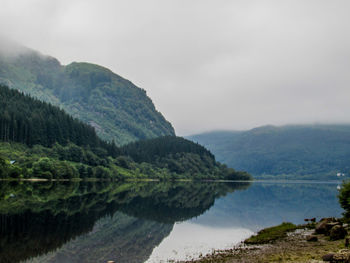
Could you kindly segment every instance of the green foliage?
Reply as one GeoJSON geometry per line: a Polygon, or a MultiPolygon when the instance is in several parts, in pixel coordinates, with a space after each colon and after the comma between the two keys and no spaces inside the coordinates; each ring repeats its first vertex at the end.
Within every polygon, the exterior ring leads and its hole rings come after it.
{"type": "Polygon", "coordinates": [[[342,208],[345,210],[344,215],[347,221],[350,221],[350,181],[344,181],[338,195],[339,202],[342,208]]]}
{"type": "Polygon", "coordinates": [[[122,154],[129,156],[138,163],[147,162],[161,168],[167,169],[171,172],[177,175],[184,175],[188,178],[201,179],[217,179],[240,180],[247,180],[251,179],[250,175],[244,172],[238,172],[231,168],[229,170],[227,167],[216,162],[213,154],[202,146],[180,137],[170,136],[166,136],[158,138],[138,141],[127,145],[121,148],[122,154]]]}
{"type": "Polygon", "coordinates": [[[30,178],[53,179],[61,179],[84,178],[99,176],[99,178],[118,178],[118,174],[111,174],[111,171],[105,173],[105,169],[112,169],[108,164],[106,160],[95,155],[88,149],[80,147],[71,143],[66,146],[62,146],[57,144],[52,148],[48,148],[41,146],[37,146],[30,148],[25,146],[25,145],[13,143],[0,143],[0,153],[3,157],[0,158],[0,178],[30,178]],[[72,149],[80,154],[79,159],[75,154],[71,155],[72,149]],[[88,159],[88,156],[93,156],[95,159],[93,164],[90,163],[92,159],[88,159]],[[106,166],[101,173],[100,164],[106,164],[106,166]],[[10,164],[9,160],[14,160],[15,164],[10,164]]]}
{"type": "Polygon", "coordinates": [[[23,172],[21,168],[15,165],[11,165],[11,163],[5,158],[0,155],[0,179],[3,178],[13,178],[18,179],[23,178],[22,172],[23,174],[23,172]]]}
{"type": "Polygon", "coordinates": [[[248,174],[238,172],[216,163],[214,156],[203,147],[183,138],[172,136],[165,136],[154,139],[144,140],[127,145],[121,150],[113,142],[108,143],[98,138],[93,128],[67,115],[63,110],[32,98],[19,92],[0,85],[0,141],[7,142],[15,142],[26,144],[29,148],[24,147],[12,148],[13,144],[4,145],[3,151],[9,159],[16,155],[16,165],[8,165],[3,161],[1,165],[1,178],[7,178],[34,177],[46,179],[65,179],[94,177],[99,179],[122,178],[143,178],[147,177],[165,179],[185,178],[196,179],[250,179],[248,174]],[[18,157],[23,159],[18,161],[18,157]]]}
{"type": "Polygon", "coordinates": [[[189,153],[180,153],[164,158],[164,163],[160,162],[150,163],[143,162],[139,163],[135,162],[128,156],[108,157],[98,156],[87,147],[80,147],[71,143],[65,146],[55,144],[53,148],[48,148],[41,146],[36,146],[31,148],[21,144],[15,143],[0,143],[0,155],[3,156],[0,160],[0,178],[31,178],[54,179],[90,178],[107,179],[116,179],[120,180],[140,178],[141,179],[159,179],[163,180],[182,179],[227,179],[246,180],[251,178],[245,172],[233,172],[225,167],[217,163],[212,166],[208,165],[207,161],[201,159],[198,155],[189,153]],[[15,163],[11,165],[8,160],[15,160],[15,163]],[[231,173],[230,179],[226,176],[231,173]],[[174,167],[169,164],[176,163],[174,167]],[[181,159],[176,157],[181,155],[181,159]]]}
{"type": "Polygon", "coordinates": [[[239,132],[214,132],[191,136],[190,139],[203,145],[213,152],[219,161],[237,169],[244,170],[256,176],[263,176],[266,178],[271,175],[270,179],[276,178],[275,175],[284,175],[285,178],[298,179],[296,178],[319,179],[336,179],[336,173],[341,172],[349,175],[350,167],[350,125],[297,125],[295,126],[285,126],[279,127],[269,126],[261,127],[247,131],[239,132]]]}
{"type": "Polygon", "coordinates": [[[121,167],[126,169],[130,169],[131,167],[132,160],[129,158],[125,156],[120,156],[115,159],[115,164],[121,167]]]}
{"type": "Polygon", "coordinates": [[[132,143],[125,146],[122,149],[123,154],[131,156],[135,161],[140,162],[153,162],[155,157],[163,158],[170,154],[185,153],[191,153],[198,154],[201,156],[207,155],[212,161],[215,161],[214,156],[206,149],[202,146],[180,137],[170,136],[166,136],[148,140],[143,140],[132,143]]]}
{"type": "Polygon", "coordinates": [[[156,109],[144,90],[137,87],[132,83],[103,67],[87,63],[73,63],[67,66],[62,66],[56,59],[42,55],[32,50],[27,50],[20,55],[8,56],[0,55],[0,82],[5,83],[12,88],[20,90],[43,101],[49,102],[64,109],[68,113],[95,128],[99,136],[108,141],[114,140],[118,145],[125,144],[140,139],[144,139],[167,135],[174,135],[174,129],[156,109]]]}
{"type": "MultiPolygon", "coordinates": [[[[80,146],[88,146],[97,150],[102,148],[106,151],[117,155],[119,152],[115,145],[107,143],[98,138],[92,127],[73,118],[60,109],[44,102],[34,99],[19,92],[0,85],[0,141],[11,141],[23,143],[32,146],[36,144],[49,147],[56,143],[65,145],[71,142],[80,146]]],[[[71,146],[67,158],[78,163],[82,157],[82,150],[77,146],[71,146]]]]}
{"type": "Polygon", "coordinates": [[[2,178],[7,177],[8,173],[8,164],[7,164],[5,159],[4,158],[0,156],[0,178],[2,178]]]}
{"type": "Polygon", "coordinates": [[[266,228],[260,231],[255,235],[249,238],[244,241],[245,244],[263,244],[270,243],[276,240],[281,238],[286,237],[287,233],[288,232],[292,231],[298,228],[297,226],[291,223],[285,222],[281,224],[280,225],[268,228],[266,228]]]}
{"type": "Polygon", "coordinates": [[[32,172],[36,177],[47,179],[66,179],[79,178],[79,174],[77,168],[74,166],[65,161],[60,161],[44,157],[33,163],[32,172]]]}

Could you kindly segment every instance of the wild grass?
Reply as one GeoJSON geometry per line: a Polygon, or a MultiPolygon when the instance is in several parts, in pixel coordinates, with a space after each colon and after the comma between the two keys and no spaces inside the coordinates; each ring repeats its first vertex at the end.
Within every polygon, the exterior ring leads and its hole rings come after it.
{"type": "Polygon", "coordinates": [[[289,232],[295,230],[299,227],[289,222],[285,222],[281,224],[280,225],[268,228],[266,228],[258,232],[257,235],[252,236],[244,241],[245,244],[263,244],[270,243],[278,239],[282,238],[286,236],[288,231],[289,232]]]}

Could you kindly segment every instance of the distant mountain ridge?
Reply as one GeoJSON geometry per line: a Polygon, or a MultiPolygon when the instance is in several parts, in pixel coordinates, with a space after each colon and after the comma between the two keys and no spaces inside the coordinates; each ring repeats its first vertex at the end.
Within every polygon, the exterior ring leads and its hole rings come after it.
{"type": "Polygon", "coordinates": [[[14,89],[18,89],[39,99],[59,106],[73,116],[93,126],[100,137],[109,141],[114,140],[119,146],[140,139],[145,139],[168,135],[176,135],[172,126],[155,108],[154,104],[143,89],[139,88],[129,81],[112,72],[111,70],[95,64],[74,62],[66,66],[61,65],[59,61],[53,57],[45,56],[36,51],[10,43],[0,43],[0,82],[14,89]]]}
{"type": "Polygon", "coordinates": [[[246,131],[215,131],[186,137],[203,145],[207,148],[216,156],[217,160],[239,170],[244,170],[256,177],[267,176],[271,175],[271,178],[277,178],[276,175],[289,175],[285,178],[302,178],[315,179],[320,178],[324,179],[337,178],[336,173],[343,173],[349,176],[350,168],[350,125],[309,125],[265,126],[256,128],[246,131]]]}

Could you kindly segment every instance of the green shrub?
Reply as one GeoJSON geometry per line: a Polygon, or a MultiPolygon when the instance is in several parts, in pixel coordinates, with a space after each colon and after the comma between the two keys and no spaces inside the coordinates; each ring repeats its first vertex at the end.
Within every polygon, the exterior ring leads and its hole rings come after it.
{"type": "Polygon", "coordinates": [[[338,197],[341,207],[345,210],[344,215],[345,219],[350,219],[350,181],[346,181],[348,182],[343,182],[341,189],[340,189],[338,197]]]}
{"type": "Polygon", "coordinates": [[[285,222],[281,224],[280,225],[268,228],[266,228],[258,232],[257,235],[251,237],[244,241],[245,244],[261,244],[270,243],[278,239],[285,237],[287,233],[296,229],[297,229],[297,226],[291,223],[285,222]]]}

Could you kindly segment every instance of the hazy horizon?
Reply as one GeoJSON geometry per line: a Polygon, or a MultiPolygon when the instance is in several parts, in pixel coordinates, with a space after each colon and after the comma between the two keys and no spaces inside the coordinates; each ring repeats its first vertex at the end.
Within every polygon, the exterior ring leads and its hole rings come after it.
{"type": "Polygon", "coordinates": [[[296,127],[300,126],[304,127],[321,126],[350,126],[350,122],[346,123],[345,122],[343,123],[339,122],[337,123],[326,122],[322,123],[291,123],[280,125],[269,124],[265,124],[258,126],[250,128],[244,129],[223,129],[209,130],[205,130],[198,133],[189,134],[183,136],[188,137],[193,136],[195,135],[213,133],[218,132],[243,132],[253,130],[258,128],[271,127],[281,128],[282,127],[296,127]]]}
{"type": "Polygon", "coordinates": [[[0,35],[47,55],[55,57],[64,65],[74,61],[95,63],[108,68],[117,74],[131,81],[139,87],[145,89],[157,108],[173,125],[178,135],[188,135],[217,130],[245,130],[266,125],[333,123],[349,123],[350,109],[350,77],[348,70],[350,63],[350,37],[347,33],[350,28],[350,18],[347,11],[350,6],[350,2],[343,0],[330,1],[322,0],[303,1],[299,0],[269,1],[248,0],[244,1],[178,1],[162,0],[143,1],[79,0],[74,1],[16,0],[4,0],[0,12],[0,35]]]}

